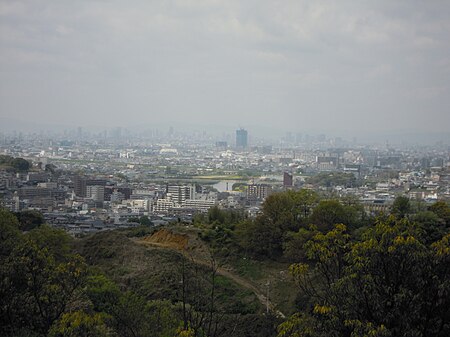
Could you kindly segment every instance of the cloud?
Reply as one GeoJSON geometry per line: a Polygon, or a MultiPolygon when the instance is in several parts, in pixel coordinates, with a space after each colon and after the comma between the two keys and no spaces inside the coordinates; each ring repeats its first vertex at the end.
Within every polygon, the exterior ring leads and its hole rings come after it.
{"type": "Polygon", "coordinates": [[[37,1],[4,1],[0,3],[0,70],[3,76],[0,82],[0,115],[14,114],[23,119],[37,115],[44,119],[114,125],[129,123],[129,118],[146,122],[179,120],[197,123],[235,119],[237,124],[259,120],[264,123],[285,118],[295,122],[288,125],[298,125],[307,120],[310,127],[346,129],[350,123],[356,128],[366,126],[373,113],[385,119],[408,108],[410,127],[425,127],[420,116],[426,108],[428,116],[442,116],[440,111],[450,103],[448,70],[450,47],[450,4],[445,2],[399,1],[314,1],[292,0],[280,1],[256,0],[200,1],[196,0],[138,1],[37,1]],[[413,97],[417,104],[411,105],[408,101],[413,97]]]}

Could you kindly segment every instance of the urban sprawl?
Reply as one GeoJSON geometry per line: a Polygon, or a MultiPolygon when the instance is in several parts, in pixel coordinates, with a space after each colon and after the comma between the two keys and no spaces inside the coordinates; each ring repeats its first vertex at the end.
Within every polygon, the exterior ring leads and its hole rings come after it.
{"type": "Polygon", "coordinates": [[[235,209],[253,218],[257,215],[265,198],[272,193],[288,190],[311,189],[331,198],[353,197],[360,201],[368,214],[388,211],[394,199],[401,194],[425,206],[438,200],[449,200],[450,163],[448,145],[440,143],[430,146],[394,146],[387,143],[374,145],[359,145],[356,140],[348,141],[323,135],[314,136],[290,133],[278,140],[270,142],[251,138],[247,130],[241,129],[220,138],[209,136],[206,132],[180,133],[171,128],[166,132],[153,131],[143,135],[134,135],[121,128],[94,134],[79,128],[75,130],[53,135],[12,133],[0,135],[0,205],[13,211],[37,210],[43,213],[46,222],[55,227],[63,228],[73,235],[102,230],[138,226],[144,216],[149,224],[158,225],[174,222],[190,223],[196,214],[205,213],[214,206],[224,209],[235,209]],[[17,158],[26,160],[25,166],[12,167],[7,163],[17,158]]]}

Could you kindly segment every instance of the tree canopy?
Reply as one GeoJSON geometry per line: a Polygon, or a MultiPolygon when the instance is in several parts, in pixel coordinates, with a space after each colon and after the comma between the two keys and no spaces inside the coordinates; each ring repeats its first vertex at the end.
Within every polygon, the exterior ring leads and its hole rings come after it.
{"type": "Polygon", "coordinates": [[[0,155],[0,166],[3,166],[17,172],[25,172],[29,170],[31,166],[30,162],[22,158],[14,158],[10,156],[4,155],[0,155]]]}
{"type": "Polygon", "coordinates": [[[309,262],[293,264],[290,270],[302,292],[308,295],[309,300],[308,309],[292,316],[279,327],[279,336],[405,336],[447,336],[450,332],[450,271],[448,267],[450,260],[450,233],[430,245],[420,240],[418,228],[406,219],[396,220],[392,217],[385,221],[379,223],[365,231],[361,240],[354,240],[345,225],[339,224],[329,231],[316,233],[305,246],[309,262]]]}

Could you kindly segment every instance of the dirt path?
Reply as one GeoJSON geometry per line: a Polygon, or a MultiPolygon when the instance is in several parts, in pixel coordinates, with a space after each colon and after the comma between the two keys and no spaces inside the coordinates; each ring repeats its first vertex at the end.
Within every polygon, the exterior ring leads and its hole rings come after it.
{"type": "MultiPolygon", "coordinates": [[[[243,287],[252,291],[256,296],[260,302],[264,307],[268,307],[271,311],[276,313],[279,317],[283,318],[287,317],[280,311],[275,309],[275,307],[271,301],[268,301],[266,296],[253,284],[239,275],[233,273],[229,270],[222,267],[217,267],[217,274],[218,274],[232,280],[233,281],[243,287]]],[[[173,246],[162,243],[158,243],[142,240],[133,240],[137,243],[144,245],[148,245],[154,247],[158,247],[172,250],[181,251],[173,246]]],[[[195,258],[188,254],[190,259],[195,263],[209,267],[211,267],[211,262],[201,259],[195,258]]]]}

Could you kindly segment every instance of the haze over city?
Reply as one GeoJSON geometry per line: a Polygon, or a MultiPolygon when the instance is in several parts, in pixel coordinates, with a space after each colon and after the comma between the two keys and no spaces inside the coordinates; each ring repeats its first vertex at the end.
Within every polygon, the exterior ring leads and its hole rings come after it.
{"type": "Polygon", "coordinates": [[[445,1],[297,1],[88,1],[84,2],[38,1],[1,1],[0,6],[0,122],[2,131],[43,129],[47,130],[74,127],[112,128],[118,126],[141,129],[169,126],[233,131],[237,126],[245,126],[252,134],[291,131],[303,131],[363,137],[406,135],[412,139],[420,133],[421,139],[449,139],[450,113],[450,3],[445,1]]]}

